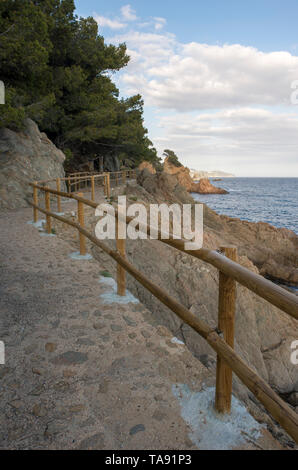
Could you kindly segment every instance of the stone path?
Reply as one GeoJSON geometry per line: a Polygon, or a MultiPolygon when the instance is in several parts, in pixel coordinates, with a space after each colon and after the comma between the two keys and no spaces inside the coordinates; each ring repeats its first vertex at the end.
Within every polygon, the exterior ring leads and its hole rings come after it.
{"type": "MultiPolygon", "coordinates": [[[[139,303],[122,304],[118,302],[105,303],[112,299],[110,282],[99,274],[106,268],[94,260],[76,260],[69,258],[74,247],[56,236],[41,236],[37,229],[28,223],[32,218],[31,208],[4,213],[0,217],[1,264],[0,321],[0,340],[5,343],[5,365],[0,365],[0,449],[200,449],[199,429],[194,430],[183,409],[187,389],[188,414],[190,399],[214,384],[214,379],[199,361],[194,358],[184,345],[177,342],[166,328],[155,324],[149,311],[139,303]]],[[[279,448],[278,443],[271,438],[266,431],[261,430],[260,439],[249,437],[241,443],[231,443],[229,447],[252,448],[279,448]]],[[[211,441],[216,442],[216,436],[210,436],[211,441]]]]}

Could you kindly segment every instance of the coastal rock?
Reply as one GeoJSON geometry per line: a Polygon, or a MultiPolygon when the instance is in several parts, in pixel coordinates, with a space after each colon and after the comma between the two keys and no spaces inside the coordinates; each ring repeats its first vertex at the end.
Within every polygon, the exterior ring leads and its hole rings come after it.
{"type": "Polygon", "coordinates": [[[146,161],[142,161],[138,167],[138,170],[141,171],[145,169],[147,169],[151,174],[155,174],[156,172],[155,168],[153,166],[150,162],[146,161]]]}
{"type": "MultiPolygon", "coordinates": [[[[37,125],[28,118],[25,122],[25,129],[21,132],[15,132],[9,129],[5,128],[0,129],[0,209],[13,209],[28,206],[26,198],[32,198],[32,189],[27,183],[34,181],[52,179],[65,176],[63,166],[65,158],[64,154],[47,138],[46,134],[40,132],[37,125]]],[[[64,184],[61,184],[61,190],[65,189],[64,184]]]]}
{"type": "Polygon", "coordinates": [[[163,171],[168,174],[173,175],[175,176],[180,185],[184,187],[186,191],[191,192],[194,184],[194,182],[190,175],[190,171],[187,167],[181,166],[178,167],[173,164],[170,162],[168,157],[167,157],[164,162],[163,167],[163,171]]]}
{"type": "Polygon", "coordinates": [[[198,183],[194,183],[192,187],[192,192],[195,192],[201,194],[225,194],[229,193],[225,190],[221,188],[219,188],[211,184],[208,178],[201,178],[198,183]]]}
{"type": "Polygon", "coordinates": [[[163,169],[165,173],[175,176],[180,185],[184,187],[186,191],[191,192],[205,194],[225,194],[228,192],[225,190],[214,186],[210,183],[208,178],[203,178],[198,182],[194,182],[194,181],[190,174],[190,170],[186,167],[182,166],[177,167],[169,161],[169,158],[167,157],[164,162],[163,169]]]}

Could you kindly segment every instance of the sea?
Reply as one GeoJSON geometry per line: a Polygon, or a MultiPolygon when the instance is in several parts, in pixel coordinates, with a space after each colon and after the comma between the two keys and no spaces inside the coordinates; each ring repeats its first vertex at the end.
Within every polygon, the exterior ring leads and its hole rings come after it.
{"type": "Polygon", "coordinates": [[[265,178],[261,177],[257,178],[233,177],[235,178],[224,178],[220,181],[215,181],[211,177],[210,182],[214,185],[225,189],[230,193],[225,195],[219,194],[201,194],[191,193],[195,200],[205,203],[212,209],[221,214],[253,222],[266,222],[278,228],[286,228],[291,230],[298,234],[298,178],[265,178]]]}

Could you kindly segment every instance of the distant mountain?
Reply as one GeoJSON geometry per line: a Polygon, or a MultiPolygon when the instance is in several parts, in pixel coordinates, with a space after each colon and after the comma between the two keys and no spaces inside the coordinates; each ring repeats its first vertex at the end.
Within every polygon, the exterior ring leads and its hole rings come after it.
{"type": "Polygon", "coordinates": [[[228,173],[221,171],[204,171],[192,169],[190,169],[190,175],[193,179],[208,178],[216,178],[221,177],[219,178],[228,177],[235,177],[235,175],[230,173],[228,173]]]}

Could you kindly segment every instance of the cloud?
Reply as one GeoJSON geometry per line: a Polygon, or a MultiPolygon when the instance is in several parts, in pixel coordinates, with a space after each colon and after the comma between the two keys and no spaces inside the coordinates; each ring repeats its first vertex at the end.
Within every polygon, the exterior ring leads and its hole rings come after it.
{"type": "Polygon", "coordinates": [[[166,24],[166,19],[161,17],[154,17],[153,19],[155,23],[155,30],[158,30],[156,31],[163,29],[163,28],[166,24]]]}
{"type": "Polygon", "coordinates": [[[245,175],[257,176],[261,174],[276,176],[286,176],[298,174],[298,161],[297,157],[298,141],[298,115],[294,113],[277,113],[266,109],[246,108],[239,108],[199,114],[183,113],[161,117],[159,123],[161,131],[160,135],[153,139],[160,153],[167,147],[175,149],[182,161],[190,167],[209,170],[218,169],[234,172],[239,175],[245,175]]]}
{"type": "Polygon", "coordinates": [[[123,17],[126,21],[134,21],[137,19],[136,12],[132,9],[130,5],[128,5],[130,4],[126,5],[121,8],[121,12],[123,17]]]}
{"type": "Polygon", "coordinates": [[[106,17],[98,15],[99,14],[94,14],[93,16],[96,22],[102,27],[107,27],[114,30],[122,29],[126,27],[127,26],[126,24],[115,19],[116,20],[112,20],[106,17]]]}
{"type": "Polygon", "coordinates": [[[167,24],[156,17],[141,26],[151,28],[150,32],[135,29],[141,25],[134,25],[134,29],[109,39],[114,43],[126,42],[131,60],[126,68],[118,75],[118,85],[122,93],[129,95],[139,93],[144,97],[146,114],[150,118],[146,125],[149,129],[150,137],[161,153],[164,148],[172,148],[177,152],[183,163],[189,166],[204,169],[219,169],[246,175],[298,176],[298,107],[293,106],[290,101],[292,92],[291,83],[298,79],[298,57],[286,51],[264,52],[252,47],[238,44],[213,45],[196,42],[180,43],[174,35],[156,28],[156,24],[167,24]]]}
{"type": "Polygon", "coordinates": [[[153,104],[161,108],[172,109],[180,112],[207,109],[215,109],[235,106],[258,105],[286,105],[290,104],[291,82],[298,78],[298,57],[292,55],[288,52],[278,52],[264,53],[254,48],[236,44],[220,46],[196,43],[180,44],[173,40],[173,35],[152,33],[133,33],[118,37],[119,41],[125,41],[130,49],[139,55],[139,65],[146,77],[143,87],[139,89],[139,77],[134,75],[128,66],[123,77],[123,84],[128,84],[131,89],[135,80],[135,88],[140,92],[153,104]]]}

